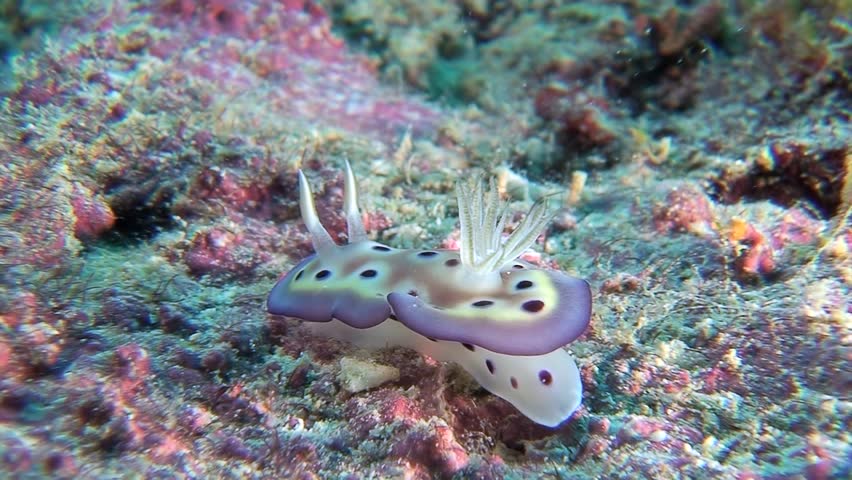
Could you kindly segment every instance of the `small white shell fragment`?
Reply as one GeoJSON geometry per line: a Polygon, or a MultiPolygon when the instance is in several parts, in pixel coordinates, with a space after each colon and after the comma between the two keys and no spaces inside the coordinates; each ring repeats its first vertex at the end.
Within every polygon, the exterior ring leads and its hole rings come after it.
{"type": "Polygon", "coordinates": [[[356,393],[373,388],[390,381],[395,381],[399,379],[399,370],[395,367],[378,364],[349,357],[344,357],[339,360],[340,370],[338,379],[345,390],[352,393],[356,393]]]}

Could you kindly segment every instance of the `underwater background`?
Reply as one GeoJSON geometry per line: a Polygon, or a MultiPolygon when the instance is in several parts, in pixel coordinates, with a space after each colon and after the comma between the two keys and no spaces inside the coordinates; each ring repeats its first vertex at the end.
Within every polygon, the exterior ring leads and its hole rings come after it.
{"type": "Polygon", "coordinates": [[[694,1],[398,0],[182,0],[46,1],[0,0],[0,440],[0,478],[574,479],[843,479],[852,477],[852,366],[852,157],[849,122],[852,108],[852,4],[847,0],[694,1]],[[311,334],[295,319],[266,315],[265,298],[276,279],[313,250],[300,219],[296,171],[303,168],[314,186],[319,215],[336,240],[345,239],[342,166],[348,158],[359,180],[365,223],[369,237],[399,248],[449,248],[459,243],[454,182],[481,173],[492,176],[519,219],[534,201],[545,198],[557,217],[524,260],[589,280],[594,295],[591,327],[569,347],[580,368],[585,390],[581,408],[557,429],[539,426],[455,368],[399,348],[370,352],[311,334]]]}

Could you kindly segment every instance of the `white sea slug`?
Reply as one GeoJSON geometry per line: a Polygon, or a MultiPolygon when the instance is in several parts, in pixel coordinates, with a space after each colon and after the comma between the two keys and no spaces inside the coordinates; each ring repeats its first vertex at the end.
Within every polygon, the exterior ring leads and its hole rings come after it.
{"type": "Polygon", "coordinates": [[[347,161],[343,204],[348,225],[348,245],[337,245],[319,221],[309,185],[303,173],[299,172],[301,213],[316,253],[301,261],[275,284],[266,301],[269,313],[294,317],[310,322],[315,333],[341,338],[368,349],[395,346],[410,348],[437,360],[458,363],[485,388],[513,404],[519,411],[537,423],[554,427],[564,421],[580,406],[583,388],[575,361],[563,347],[581,335],[591,319],[591,292],[587,282],[556,271],[543,270],[517,259],[532,244],[550,219],[543,204],[538,202],[506,240],[502,235],[508,216],[493,184],[487,193],[479,180],[459,184],[457,190],[461,231],[461,250],[399,250],[367,239],[358,208],[355,178],[347,161]]]}

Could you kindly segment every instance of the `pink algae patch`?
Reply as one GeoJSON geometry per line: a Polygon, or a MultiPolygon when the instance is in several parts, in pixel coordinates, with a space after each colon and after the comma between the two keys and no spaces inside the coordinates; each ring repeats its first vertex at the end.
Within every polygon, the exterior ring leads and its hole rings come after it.
{"type": "Polygon", "coordinates": [[[73,193],[70,200],[75,217],[74,230],[75,235],[78,239],[87,240],[96,238],[112,228],[115,222],[115,216],[110,207],[101,199],[93,195],[91,191],[86,188],[75,184],[73,193]]]}
{"type": "Polygon", "coordinates": [[[685,185],[673,189],[667,194],[665,202],[654,208],[653,216],[655,228],[659,233],[676,232],[688,232],[703,236],[712,232],[713,226],[713,214],[710,201],[706,195],[695,187],[690,185],[685,185]]]}

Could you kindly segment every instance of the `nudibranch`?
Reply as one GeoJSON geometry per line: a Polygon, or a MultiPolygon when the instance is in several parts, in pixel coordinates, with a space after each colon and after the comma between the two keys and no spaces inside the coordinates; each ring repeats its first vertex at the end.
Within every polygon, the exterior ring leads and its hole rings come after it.
{"type": "Polygon", "coordinates": [[[551,218],[543,202],[538,202],[505,240],[502,233],[510,216],[492,181],[487,192],[479,180],[458,183],[457,192],[460,226],[460,251],[434,249],[420,250],[398,249],[367,239],[358,206],[356,180],[347,161],[344,184],[344,214],[347,222],[348,244],[338,246],[318,219],[310,186],[303,173],[299,172],[301,214],[316,253],[301,261],[275,284],[267,299],[268,313],[298,318],[308,322],[314,332],[343,339],[365,348],[408,347],[435,359],[457,363],[488,390],[513,404],[519,411],[537,423],[555,428],[576,410],[582,400],[582,382],[574,359],[563,347],[581,335],[591,319],[591,291],[587,282],[556,271],[542,270],[517,258],[533,243],[551,218]]]}

